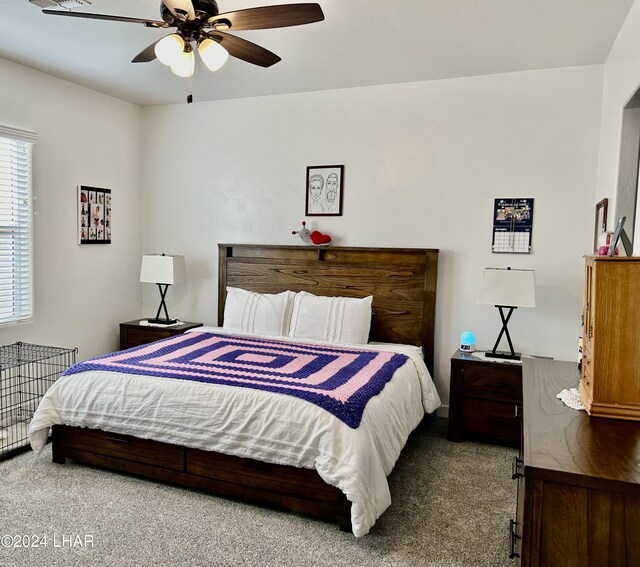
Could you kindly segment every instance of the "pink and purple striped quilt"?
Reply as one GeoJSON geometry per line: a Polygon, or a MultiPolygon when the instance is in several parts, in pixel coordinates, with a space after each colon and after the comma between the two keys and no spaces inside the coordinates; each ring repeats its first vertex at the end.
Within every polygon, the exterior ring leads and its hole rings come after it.
{"type": "Polygon", "coordinates": [[[313,345],[239,336],[192,332],[81,362],[68,369],[64,375],[93,370],[119,372],[250,388],[290,395],[309,401],[328,411],[352,428],[358,428],[363,412],[369,400],[380,393],[398,368],[409,358],[404,354],[338,347],[313,345]]]}

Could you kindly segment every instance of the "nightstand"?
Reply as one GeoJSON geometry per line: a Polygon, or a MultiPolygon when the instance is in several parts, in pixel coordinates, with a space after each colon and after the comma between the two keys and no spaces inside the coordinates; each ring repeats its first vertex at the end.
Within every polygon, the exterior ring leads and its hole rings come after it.
{"type": "Polygon", "coordinates": [[[485,441],[518,445],[520,441],[520,420],[516,418],[516,406],[522,408],[522,366],[518,364],[480,360],[472,355],[458,350],[451,359],[449,422],[448,440],[458,442],[467,439],[476,439],[485,441]]]}
{"type": "Polygon", "coordinates": [[[195,322],[185,322],[181,325],[176,325],[164,327],[144,325],[140,325],[140,321],[146,321],[146,319],[139,319],[120,324],[120,349],[122,350],[181,334],[190,329],[200,327],[204,324],[195,322]]]}

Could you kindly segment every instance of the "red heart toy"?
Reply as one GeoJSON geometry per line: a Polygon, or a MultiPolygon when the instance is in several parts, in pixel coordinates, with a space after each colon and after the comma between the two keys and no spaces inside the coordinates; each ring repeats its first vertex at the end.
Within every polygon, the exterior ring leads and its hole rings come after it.
{"type": "Polygon", "coordinates": [[[318,231],[313,231],[310,236],[312,241],[314,245],[320,245],[329,244],[331,241],[331,237],[322,233],[318,231]]]}

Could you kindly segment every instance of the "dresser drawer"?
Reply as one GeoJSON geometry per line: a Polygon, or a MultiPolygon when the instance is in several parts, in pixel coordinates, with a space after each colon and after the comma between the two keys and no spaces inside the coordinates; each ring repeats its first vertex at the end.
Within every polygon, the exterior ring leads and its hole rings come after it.
{"type": "Polygon", "coordinates": [[[464,368],[464,397],[475,398],[491,401],[512,402],[512,404],[522,404],[521,366],[507,363],[495,364],[467,364],[464,368]]]}
{"type": "Polygon", "coordinates": [[[267,463],[251,459],[188,448],[186,454],[186,472],[191,474],[224,482],[237,484],[274,493],[306,492],[309,500],[332,501],[339,502],[342,498],[342,493],[333,486],[320,482],[317,473],[314,469],[297,469],[293,475],[294,467],[267,463]]]}
{"type": "Polygon", "coordinates": [[[77,434],[76,429],[63,426],[56,426],[56,433],[57,443],[64,447],[65,452],[72,458],[74,449],[80,452],[86,452],[98,454],[143,464],[156,465],[163,468],[180,471],[184,470],[184,447],[118,434],[93,429],[83,428],[81,436],[77,434]]]}
{"type": "Polygon", "coordinates": [[[586,384],[584,385],[590,388],[592,380],[592,372],[593,374],[592,368],[591,357],[583,356],[581,372],[581,379],[586,384]]]}
{"type": "Polygon", "coordinates": [[[477,399],[467,398],[464,402],[462,419],[465,436],[475,436],[499,439],[512,442],[516,444],[520,444],[520,420],[515,418],[515,404],[477,399]]]}

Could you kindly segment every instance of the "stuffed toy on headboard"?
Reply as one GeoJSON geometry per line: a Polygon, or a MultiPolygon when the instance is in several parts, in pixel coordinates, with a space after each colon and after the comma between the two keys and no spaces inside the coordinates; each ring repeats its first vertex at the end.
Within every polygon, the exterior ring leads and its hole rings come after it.
{"type": "Polygon", "coordinates": [[[293,235],[298,235],[306,245],[314,245],[318,246],[323,245],[329,245],[331,242],[331,237],[318,231],[313,231],[313,232],[306,228],[306,222],[302,220],[302,229],[298,231],[292,231],[293,235]]]}

